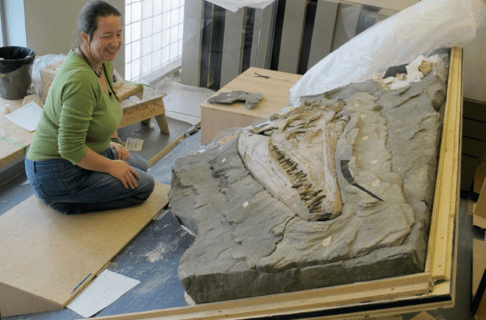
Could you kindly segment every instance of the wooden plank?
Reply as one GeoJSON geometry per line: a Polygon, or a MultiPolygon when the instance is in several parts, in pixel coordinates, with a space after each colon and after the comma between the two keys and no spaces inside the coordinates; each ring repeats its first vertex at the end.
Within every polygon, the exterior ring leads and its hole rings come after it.
{"type": "Polygon", "coordinates": [[[452,50],[445,114],[437,178],[433,212],[431,222],[426,270],[431,272],[434,281],[451,280],[451,264],[455,222],[457,218],[459,202],[459,191],[458,184],[460,180],[460,172],[459,167],[460,161],[462,118],[462,50],[454,46],[452,50]]]}
{"type": "Polygon", "coordinates": [[[486,229],[486,188],[485,183],[486,185],[486,180],[484,180],[483,183],[479,197],[473,215],[473,225],[483,229],[486,229]]]}
{"type": "Polygon", "coordinates": [[[472,297],[475,296],[480,283],[481,279],[483,275],[486,270],[486,242],[483,240],[473,239],[473,268],[472,291],[472,297]]]}
{"type": "Polygon", "coordinates": [[[185,138],[185,136],[184,134],[180,136],[160,152],[148,161],[149,166],[151,166],[156,162],[162,158],[164,156],[185,138]]]}
{"type": "Polygon", "coordinates": [[[6,316],[28,314],[32,313],[61,310],[65,307],[63,305],[43,298],[34,294],[26,292],[0,282],[0,307],[1,315],[6,316]]]}
{"type": "Polygon", "coordinates": [[[326,0],[326,1],[338,3],[357,4],[362,4],[374,6],[386,9],[392,9],[390,10],[400,11],[407,8],[412,5],[413,5],[419,2],[419,0],[344,0],[346,1],[338,0],[326,0]]]}
{"type": "Polygon", "coordinates": [[[223,49],[222,63],[220,87],[222,87],[239,75],[241,71],[241,67],[243,43],[245,27],[244,23],[245,23],[246,8],[241,8],[236,12],[232,12],[226,9],[223,49]]]}
{"type": "Polygon", "coordinates": [[[437,319],[426,312],[424,312],[426,311],[422,312],[410,320],[433,320],[437,319]]]}
{"type": "Polygon", "coordinates": [[[253,36],[252,51],[250,66],[259,68],[268,69],[270,68],[271,56],[273,44],[273,36],[275,25],[277,2],[274,2],[263,9],[257,9],[256,13],[253,36]]]}
{"type": "Polygon", "coordinates": [[[128,82],[123,82],[123,83],[119,85],[120,86],[114,88],[119,100],[122,101],[130,97],[135,95],[141,99],[143,98],[143,87],[142,85],[138,85],[128,82]]]}
{"type": "Polygon", "coordinates": [[[302,38],[304,27],[307,4],[307,0],[295,0],[291,1],[286,1],[285,6],[285,11],[279,55],[278,71],[293,73],[298,73],[299,62],[300,60],[302,38]]]}
{"type": "MultiPolygon", "coordinates": [[[[102,317],[98,319],[116,319],[120,320],[138,318],[169,319],[236,319],[266,316],[276,316],[286,314],[293,314],[333,308],[337,306],[347,306],[362,301],[388,300],[411,295],[425,294],[429,292],[430,275],[425,273],[403,277],[325,288],[259,297],[214,303],[209,303],[191,307],[176,308],[114,316],[102,317]]],[[[343,319],[343,314],[328,319],[343,319]]],[[[398,313],[394,312],[393,317],[398,313]]]]}
{"type": "Polygon", "coordinates": [[[334,30],[337,14],[338,4],[329,2],[324,0],[319,0],[317,4],[317,9],[312,38],[311,49],[310,49],[308,65],[307,66],[307,70],[311,68],[328,54],[331,52],[334,30]]]}
{"type": "Polygon", "coordinates": [[[185,0],[184,13],[183,48],[182,60],[181,83],[194,86],[199,86],[200,80],[200,71],[201,49],[202,38],[203,16],[204,11],[203,10],[204,1],[198,0],[185,0]]]}
{"type": "Polygon", "coordinates": [[[40,312],[50,310],[55,306],[64,306],[136,236],[168,202],[167,192],[171,189],[166,185],[157,183],[154,192],[148,200],[141,205],[128,208],[81,215],[64,215],[48,207],[33,195],[0,217],[0,290],[0,307],[3,316],[22,314],[28,312],[40,312]],[[6,296],[23,298],[12,304],[6,296]],[[26,304],[32,304],[28,309],[23,309],[26,304]]]}

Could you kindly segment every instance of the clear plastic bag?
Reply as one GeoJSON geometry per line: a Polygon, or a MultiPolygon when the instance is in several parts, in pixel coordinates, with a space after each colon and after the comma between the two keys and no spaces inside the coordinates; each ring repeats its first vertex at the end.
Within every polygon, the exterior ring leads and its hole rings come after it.
{"type": "Polygon", "coordinates": [[[35,94],[42,98],[42,82],[40,70],[45,67],[54,63],[65,60],[66,55],[62,54],[56,55],[58,54],[49,54],[37,58],[34,62],[32,72],[32,86],[33,86],[31,94],[35,94]]]}
{"type": "Polygon", "coordinates": [[[423,0],[418,3],[380,22],[361,33],[327,56],[304,74],[304,75],[291,89],[290,103],[294,106],[298,106],[300,97],[317,95],[352,82],[360,81],[374,73],[384,72],[388,67],[409,63],[421,54],[426,55],[439,48],[456,46],[463,47],[476,37],[476,32],[483,22],[486,11],[486,5],[480,0],[423,0]]]}

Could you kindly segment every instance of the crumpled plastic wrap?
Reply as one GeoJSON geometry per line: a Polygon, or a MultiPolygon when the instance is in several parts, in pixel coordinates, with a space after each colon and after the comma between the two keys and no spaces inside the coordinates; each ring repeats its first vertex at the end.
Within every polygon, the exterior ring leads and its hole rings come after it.
{"type": "Polygon", "coordinates": [[[439,48],[456,46],[463,47],[475,38],[477,29],[482,25],[486,11],[486,6],[482,0],[424,0],[384,20],[361,33],[327,56],[304,74],[304,76],[291,88],[290,104],[298,107],[300,98],[304,96],[314,96],[350,83],[362,80],[374,73],[384,72],[388,67],[409,63],[420,55],[426,55],[439,48]]]}
{"type": "Polygon", "coordinates": [[[38,95],[40,98],[42,95],[42,82],[40,70],[43,68],[48,66],[54,63],[59,62],[65,60],[66,55],[62,54],[48,54],[39,57],[34,61],[32,73],[32,89],[30,93],[38,95]]]}

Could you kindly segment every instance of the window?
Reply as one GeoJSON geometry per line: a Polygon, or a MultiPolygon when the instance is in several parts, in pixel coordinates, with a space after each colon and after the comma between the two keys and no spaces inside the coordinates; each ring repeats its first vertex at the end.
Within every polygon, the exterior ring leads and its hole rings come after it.
{"type": "Polygon", "coordinates": [[[141,78],[150,74],[160,69],[166,65],[182,56],[183,21],[184,19],[184,0],[126,0],[125,21],[125,79],[129,81],[141,82],[141,78]]]}
{"type": "Polygon", "coordinates": [[[5,29],[4,25],[5,19],[5,13],[4,7],[3,0],[0,0],[0,47],[5,46],[5,29]]]}

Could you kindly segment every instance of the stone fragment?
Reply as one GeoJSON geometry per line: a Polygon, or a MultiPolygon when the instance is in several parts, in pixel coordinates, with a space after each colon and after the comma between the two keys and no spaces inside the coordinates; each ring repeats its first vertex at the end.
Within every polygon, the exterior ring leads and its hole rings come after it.
{"type": "Polygon", "coordinates": [[[245,106],[249,109],[253,109],[259,104],[263,97],[263,94],[256,93],[252,93],[241,91],[233,91],[229,92],[223,92],[215,96],[208,99],[208,103],[228,104],[232,104],[236,102],[245,102],[245,106]]]}

